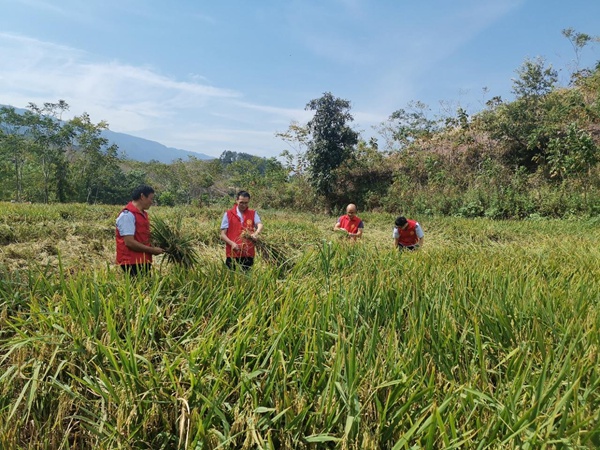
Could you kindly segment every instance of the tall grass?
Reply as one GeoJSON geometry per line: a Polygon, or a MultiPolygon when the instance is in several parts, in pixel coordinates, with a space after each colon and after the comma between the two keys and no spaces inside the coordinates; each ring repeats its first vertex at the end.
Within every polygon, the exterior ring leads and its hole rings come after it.
{"type": "MultiPolygon", "coordinates": [[[[222,263],[224,249],[208,240],[197,245],[202,263],[193,269],[164,265],[151,276],[133,281],[103,260],[73,272],[73,261],[60,252],[58,264],[33,265],[17,271],[0,270],[0,448],[190,448],[345,448],[349,449],[472,448],[597,448],[600,444],[598,345],[600,341],[598,306],[600,287],[600,231],[593,222],[528,221],[518,222],[454,219],[421,219],[427,237],[422,251],[401,254],[392,249],[391,231],[392,217],[365,214],[365,237],[355,245],[339,241],[330,233],[331,218],[264,212],[264,239],[293,241],[295,264],[283,276],[278,268],[259,260],[249,274],[228,271],[222,263]]],[[[183,224],[192,235],[205,236],[215,219],[198,215],[183,224]]]]}

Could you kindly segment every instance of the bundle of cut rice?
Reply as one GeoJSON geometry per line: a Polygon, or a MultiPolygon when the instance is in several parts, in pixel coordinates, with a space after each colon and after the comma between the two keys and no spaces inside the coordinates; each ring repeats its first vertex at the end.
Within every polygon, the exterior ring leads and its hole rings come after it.
{"type": "Polygon", "coordinates": [[[155,245],[164,249],[168,262],[180,264],[186,267],[190,267],[198,263],[198,255],[192,244],[193,239],[182,232],[182,224],[181,217],[177,217],[174,224],[172,227],[166,222],[159,218],[153,218],[151,224],[152,239],[155,245]]]}
{"type": "Polygon", "coordinates": [[[246,230],[242,232],[242,238],[253,242],[256,249],[264,261],[271,265],[290,270],[293,264],[289,256],[290,254],[290,250],[284,247],[284,246],[267,242],[260,237],[256,239],[252,238],[250,233],[246,230]]]}

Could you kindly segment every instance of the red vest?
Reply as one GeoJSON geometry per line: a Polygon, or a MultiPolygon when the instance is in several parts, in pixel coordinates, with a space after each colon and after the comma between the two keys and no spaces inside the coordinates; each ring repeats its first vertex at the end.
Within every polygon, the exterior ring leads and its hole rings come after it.
{"type": "Polygon", "coordinates": [[[416,226],[417,222],[413,220],[408,220],[408,226],[404,229],[397,227],[397,230],[399,234],[399,244],[405,246],[410,246],[414,245],[418,243],[419,239],[416,234],[416,226]]]}
{"type": "MultiPolygon", "coordinates": [[[[133,251],[126,246],[123,238],[120,234],[118,228],[116,230],[116,252],[117,264],[122,265],[128,265],[152,263],[152,255],[149,253],[133,251]]],[[[135,230],[134,239],[146,245],[150,245],[150,239],[151,235],[150,224],[147,213],[140,211],[130,201],[125,208],[120,212],[127,210],[134,214],[135,218],[135,230]]]]}
{"type": "Polygon", "coordinates": [[[242,213],[243,217],[243,223],[240,219],[237,213],[237,205],[234,205],[234,207],[227,211],[228,223],[228,228],[226,232],[227,237],[238,244],[241,248],[241,250],[233,251],[231,245],[226,244],[226,257],[233,257],[237,258],[242,257],[255,257],[255,248],[254,244],[251,240],[242,238],[242,232],[246,229],[250,234],[255,232],[255,221],[254,223],[255,214],[254,210],[248,209],[242,213]]]}
{"type": "Polygon", "coordinates": [[[345,215],[340,217],[340,227],[346,230],[350,233],[356,233],[361,220],[359,217],[355,216],[351,219],[348,215],[345,215]]]}

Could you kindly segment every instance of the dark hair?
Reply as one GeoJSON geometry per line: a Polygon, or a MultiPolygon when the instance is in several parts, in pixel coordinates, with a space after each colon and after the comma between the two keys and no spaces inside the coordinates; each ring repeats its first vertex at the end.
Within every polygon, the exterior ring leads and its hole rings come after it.
{"type": "Polygon", "coordinates": [[[405,216],[400,216],[395,219],[395,225],[398,227],[402,227],[408,222],[405,216]]]}
{"type": "Polygon", "coordinates": [[[151,194],[155,192],[153,188],[149,186],[145,185],[139,185],[133,190],[132,195],[132,200],[138,200],[140,199],[142,194],[147,197],[151,194]]]}
{"type": "Polygon", "coordinates": [[[237,193],[236,200],[240,198],[240,197],[249,198],[250,198],[250,194],[246,191],[242,190],[237,193]]]}

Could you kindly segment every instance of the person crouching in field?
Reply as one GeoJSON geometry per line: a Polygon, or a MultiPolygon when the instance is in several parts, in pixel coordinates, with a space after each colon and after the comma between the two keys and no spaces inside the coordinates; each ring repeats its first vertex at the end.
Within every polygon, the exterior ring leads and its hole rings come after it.
{"type": "Polygon", "coordinates": [[[154,201],[154,191],[150,186],[140,185],[132,192],[132,199],[119,214],[116,220],[116,258],[117,262],[125,272],[133,276],[139,273],[146,273],[150,270],[152,262],[152,255],[158,255],[164,252],[163,248],[151,246],[150,240],[151,234],[149,218],[147,211],[154,201]]]}
{"type": "Polygon", "coordinates": [[[235,265],[239,264],[245,272],[253,266],[255,254],[255,247],[254,242],[263,228],[260,217],[256,211],[249,209],[250,194],[246,191],[238,191],[236,199],[236,204],[229,210],[224,213],[220,229],[221,231],[220,237],[226,244],[226,264],[229,269],[233,269],[235,265]]]}
{"type": "Polygon", "coordinates": [[[393,231],[393,235],[395,246],[400,250],[415,250],[423,245],[424,234],[420,225],[416,221],[407,219],[402,216],[398,216],[395,221],[395,226],[393,231]]]}
{"type": "Polygon", "coordinates": [[[339,217],[337,222],[334,226],[333,231],[339,231],[343,230],[347,232],[348,237],[353,240],[361,237],[364,227],[363,221],[357,216],[357,207],[353,204],[349,204],[346,209],[346,215],[339,217]]]}

